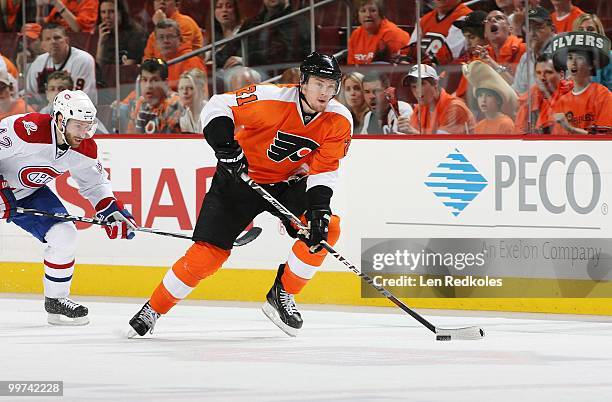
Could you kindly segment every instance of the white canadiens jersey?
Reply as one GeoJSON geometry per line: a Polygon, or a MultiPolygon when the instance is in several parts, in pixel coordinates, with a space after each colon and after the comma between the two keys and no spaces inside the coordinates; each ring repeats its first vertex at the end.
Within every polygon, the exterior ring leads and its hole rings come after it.
{"type": "Polygon", "coordinates": [[[47,53],[39,55],[32,63],[27,72],[25,90],[26,93],[44,96],[46,80],[49,74],[57,70],[65,71],[70,74],[75,84],[75,90],[83,90],[90,98],[95,105],[97,102],[97,94],[95,72],[95,60],[89,53],[74,47],[70,47],[68,59],[62,65],[58,66],[54,65],[52,57],[47,53]]]}
{"type": "Polygon", "coordinates": [[[95,206],[102,199],[113,196],[111,185],[106,172],[97,158],[97,147],[93,139],[84,139],[77,149],[70,148],[64,151],[57,146],[56,140],[55,125],[50,114],[31,113],[11,116],[0,121],[0,173],[13,189],[15,196],[18,200],[25,198],[64,173],[69,171],[79,186],[79,192],[95,206]]]}

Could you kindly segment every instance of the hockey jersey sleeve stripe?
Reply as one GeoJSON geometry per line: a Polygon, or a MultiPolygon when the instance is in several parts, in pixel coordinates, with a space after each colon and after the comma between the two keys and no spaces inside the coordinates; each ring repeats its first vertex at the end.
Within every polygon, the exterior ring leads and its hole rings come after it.
{"type": "Polygon", "coordinates": [[[313,175],[308,176],[307,181],[307,186],[306,191],[313,187],[318,185],[322,185],[330,188],[334,190],[339,177],[339,173],[338,170],[333,170],[335,171],[321,173],[313,175]]]}
{"type": "Polygon", "coordinates": [[[200,116],[202,127],[206,127],[215,117],[225,116],[234,120],[234,116],[231,107],[236,105],[235,95],[227,93],[228,94],[220,94],[212,96],[201,112],[200,116]]]}

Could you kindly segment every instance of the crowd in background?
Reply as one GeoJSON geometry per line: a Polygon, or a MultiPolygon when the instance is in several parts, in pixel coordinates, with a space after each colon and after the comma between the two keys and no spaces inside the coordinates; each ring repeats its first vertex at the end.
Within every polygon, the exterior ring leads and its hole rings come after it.
{"type": "MultiPolygon", "coordinates": [[[[336,51],[345,71],[338,100],[352,111],[355,134],[612,134],[612,67],[606,30],[611,31],[612,8],[590,0],[522,0],[480,0],[466,5],[460,0],[434,0],[421,2],[421,15],[416,17],[413,0],[354,0],[351,15],[354,27],[347,38],[345,1],[317,11],[315,47],[322,51],[336,51]],[[325,24],[336,15],[345,22],[325,24]],[[594,12],[604,11],[603,20],[594,12]]],[[[299,84],[299,64],[311,50],[309,12],[267,25],[311,4],[305,0],[214,0],[214,22],[211,26],[208,6],[183,0],[2,0],[0,8],[0,112],[0,119],[13,114],[37,111],[48,114],[53,97],[63,89],[83,89],[99,107],[98,133],[201,133],[199,114],[212,93],[231,91],[256,83],[299,84]],[[199,50],[214,40],[222,42],[209,51],[199,50]],[[251,30],[242,39],[227,41],[251,30]]]]}

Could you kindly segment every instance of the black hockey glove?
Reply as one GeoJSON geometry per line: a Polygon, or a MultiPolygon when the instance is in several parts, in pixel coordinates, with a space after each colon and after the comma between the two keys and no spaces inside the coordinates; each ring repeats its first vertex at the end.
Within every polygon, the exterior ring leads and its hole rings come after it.
{"type": "Polygon", "coordinates": [[[305,214],[309,231],[308,236],[302,233],[298,235],[302,241],[304,241],[309,248],[311,253],[317,253],[323,248],[320,243],[327,240],[328,236],[328,228],[331,217],[330,200],[333,193],[332,189],[323,185],[318,185],[309,189],[306,194],[308,199],[308,207],[305,214]]]}
{"type": "Polygon", "coordinates": [[[248,162],[240,146],[233,148],[220,148],[216,150],[215,155],[218,160],[218,165],[229,173],[236,182],[244,182],[241,178],[241,174],[244,173],[248,174],[248,162]]]}
{"type": "Polygon", "coordinates": [[[322,250],[324,248],[320,243],[327,240],[328,236],[328,227],[331,217],[331,209],[317,209],[315,210],[308,210],[305,214],[308,223],[309,233],[307,236],[301,236],[301,238],[309,248],[310,253],[316,253],[322,250]]]}

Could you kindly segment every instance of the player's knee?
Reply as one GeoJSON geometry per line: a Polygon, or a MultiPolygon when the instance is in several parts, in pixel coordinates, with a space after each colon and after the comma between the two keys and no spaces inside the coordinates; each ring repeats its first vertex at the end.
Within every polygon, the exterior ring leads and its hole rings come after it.
{"type": "Polygon", "coordinates": [[[78,236],[77,234],[77,230],[74,224],[69,222],[60,222],[51,227],[45,236],[45,239],[52,252],[57,255],[63,257],[71,257],[76,253],[78,236]]]}
{"type": "Polygon", "coordinates": [[[226,261],[230,254],[230,250],[225,250],[211,244],[204,242],[196,242],[188,249],[185,255],[182,259],[182,268],[177,266],[179,272],[175,269],[177,275],[180,279],[182,274],[186,277],[184,282],[187,283],[201,280],[215,273],[222,265],[226,261]]]}

